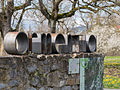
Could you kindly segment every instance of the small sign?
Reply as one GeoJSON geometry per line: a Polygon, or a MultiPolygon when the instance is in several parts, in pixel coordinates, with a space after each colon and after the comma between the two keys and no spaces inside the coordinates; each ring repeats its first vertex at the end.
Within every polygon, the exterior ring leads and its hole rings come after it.
{"type": "Polygon", "coordinates": [[[80,67],[79,63],[80,65],[79,58],[75,58],[73,59],[69,59],[69,69],[68,74],[74,74],[79,73],[79,65],[80,67]]]}

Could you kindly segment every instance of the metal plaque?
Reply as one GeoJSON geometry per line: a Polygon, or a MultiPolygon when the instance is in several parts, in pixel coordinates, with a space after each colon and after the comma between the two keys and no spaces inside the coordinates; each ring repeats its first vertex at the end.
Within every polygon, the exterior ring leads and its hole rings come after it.
{"type": "Polygon", "coordinates": [[[79,58],[73,58],[75,59],[71,58],[73,59],[69,59],[69,69],[68,74],[74,74],[79,73],[79,68],[80,64],[79,66],[80,62],[79,64],[79,58]]]}

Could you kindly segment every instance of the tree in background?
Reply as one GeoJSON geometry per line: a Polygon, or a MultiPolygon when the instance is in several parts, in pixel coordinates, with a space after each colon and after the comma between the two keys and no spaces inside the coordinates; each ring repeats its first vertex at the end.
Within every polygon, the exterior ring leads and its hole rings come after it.
{"type": "Polygon", "coordinates": [[[0,3],[0,30],[2,38],[4,38],[5,34],[8,32],[12,30],[11,25],[11,21],[14,14],[16,12],[19,10],[22,10],[22,12],[18,21],[18,24],[16,25],[16,29],[20,28],[19,27],[19,23],[20,25],[21,20],[26,9],[26,7],[31,5],[31,1],[33,0],[1,0],[0,3]]]}
{"type": "Polygon", "coordinates": [[[12,25],[12,24],[16,23],[17,23],[15,29],[16,30],[20,29],[19,28],[19,26],[20,24],[25,11],[29,9],[25,7],[27,7],[31,5],[31,1],[33,0],[0,0],[0,26],[1,38],[2,36],[0,43],[1,41],[0,54],[1,55],[3,55],[5,53],[4,50],[3,41],[4,37],[8,32],[13,30],[12,25]],[[19,18],[18,17],[18,13],[21,12],[19,15],[19,18]],[[18,19],[17,21],[19,22],[16,22],[15,19],[18,19]],[[13,19],[13,23],[12,22],[13,19]]]}
{"type": "Polygon", "coordinates": [[[113,7],[112,10],[116,8],[115,7],[119,6],[120,5],[119,1],[115,0],[116,1],[112,0],[87,0],[89,1],[83,0],[39,0],[39,6],[38,6],[35,4],[34,3],[35,7],[37,7],[46,18],[48,21],[48,25],[52,33],[55,33],[56,31],[56,24],[59,20],[69,17],[73,16],[75,13],[75,12],[79,10],[80,13],[96,13],[100,11],[101,10],[105,12],[110,13],[112,12],[110,8],[113,7]]]}

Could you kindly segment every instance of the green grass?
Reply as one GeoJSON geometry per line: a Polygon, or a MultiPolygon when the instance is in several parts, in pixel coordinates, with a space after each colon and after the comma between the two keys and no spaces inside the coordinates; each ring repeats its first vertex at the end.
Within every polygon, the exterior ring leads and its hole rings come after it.
{"type": "Polygon", "coordinates": [[[106,56],[104,61],[104,65],[106,66],[110,65],[108,66],[119,66],[120,64],[120,56],[106,56]]]}
{"type": "Polygon", "coordinates": [[[104,88],[109,88],[118,89],[119,88],[120,90],[120,56],[106,56],[104,62],[104,75],[103,80],[104,88]]]}
{"type": "Polygon", "coordinates": [[[120,78],[107,75],[103,77],[105,78],[103,80],[104,88],[106,88],[119,89],[120,87],[120,78]]]}
{"type": "Polygon", "coordinates": [[[105,60],[109,60],[114,59],[112,60],[120,59],[120,56],[107,56],[106,55],[105,60]]]}
{"type": "Polygon", "coordinates": [[[120,60],[104,60],[104,63],[112,63],[110,64],[115,63],[120,63],[120,60]]]}

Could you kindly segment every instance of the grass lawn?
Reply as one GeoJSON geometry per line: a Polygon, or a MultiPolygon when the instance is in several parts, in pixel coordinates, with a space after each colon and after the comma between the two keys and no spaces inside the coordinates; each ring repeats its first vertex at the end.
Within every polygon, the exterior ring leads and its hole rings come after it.
{"type": "Polygon", "coordinates": [[[104,62],[104,76],[103,80],[104,88],[111,88],[118,89],[119,88],[120,90],[120,56],[106,56],[104,62]]]}

